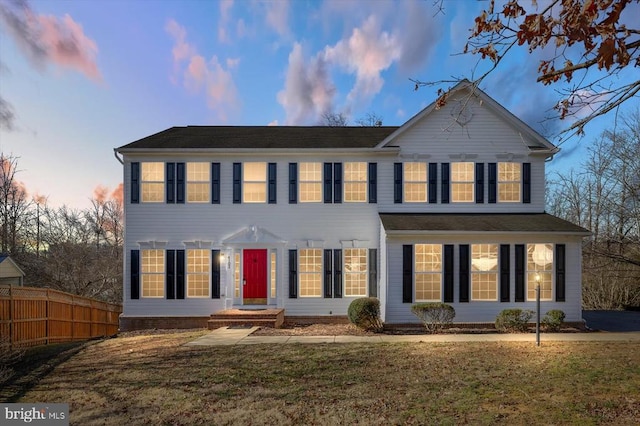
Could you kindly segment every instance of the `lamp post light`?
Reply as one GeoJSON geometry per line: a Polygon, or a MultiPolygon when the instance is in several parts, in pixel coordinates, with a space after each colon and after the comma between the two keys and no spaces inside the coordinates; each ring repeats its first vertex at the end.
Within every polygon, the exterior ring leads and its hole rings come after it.
{"type": "Polygon", "coordinates": [[[540,347],[540,289],[540,285],[541,277],[539,273],[535,273],[536,291],[536,345],[540,347]]]}

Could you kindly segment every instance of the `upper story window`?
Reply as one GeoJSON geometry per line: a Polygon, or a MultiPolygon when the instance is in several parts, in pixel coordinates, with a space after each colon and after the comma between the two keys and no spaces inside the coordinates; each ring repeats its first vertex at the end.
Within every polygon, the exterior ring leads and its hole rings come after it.
{"type": "Polygon", "coordinates": [[[299,291],[300,297],[322,297],[322,249],[299,249],[299,291]]]}
{"type": "Polygon", "coordinates": [[[242,173],[242,199],[244,203],[265,203],[267,198],[267,163],[263,162],[247,162],[243,164],[242,173]]]}
{"type": "Polygon", "coordinates": [[[427,167],[426,163],[418,162],[405,162],[403,165],[403,177],[404,181],[403,186],[404,190],[403,198],[405,202],[427,202],[427,167]]]}
{"type": "Polygon", "coordinates": [[[141,250],[141,269],[142,297],[147,297],[160,298],[164,297],[165,269],[165,254],[164,250],[154,249],[149,249],[147,250],[141,250]]]}
{"type": "Polygon", "coordinates": [[[209,187],[210,183],[210,164],[202,162],[190,162],[186,164],[187,184],[187,202],[202,203],[209,202],[209,197],[210,191],[209,187]]]}
{"type": "Polygon", "coordinates": [[[416,244],[415,247],[414,263],[415,301],[419,302],[430,301],[441,301],[442,265],[443,267],[442,256],[442,245],[438,244],[416,244]]]}
{"type": "Polygon", "coordinates": [[[344,165],[344,202],[367,202],[367,162],[346,162],[344,165]]]}
{"type": "Polygon", "coordinates": [[[211,250],[199,249],[189,249],[187,252],[187,297],[209,297],[209,275],[211,262],[210,259],[211,250]]]}
{"type": "Polygon", "coordinates": [[[521,163],[505,162],[500,162],[498,165],[498,202],[520,202],[521,198],[521,163]]]}
{"type": "Polygon", "coordinates": [[[451,164],[451,194],[453,202],[474,202],[474,185],[475,181],[474,168],[475,167],[473,162],[455,162],[451,164]]]}
{"type": "Polygon", "coordinates": [[[300,202],[322,202],[322,163],[316,163],[304,162],[299,164],[299,196],[300,202]]]}
{"type": "Polygon", "coordinates": [[[496,301],[498,297],[498,244],[473,244],[471,247],[471,283],[472,287],[471,294],[471,299],[475,301],[496,301]]]}
{"type": "Polygon", "coordinates": [[[367,259],[368,249],[364,248],[359,248],[355,249],[344,249],[344,294],[346,297],[355,296],[367,296],[368,280],[368,276],[367,259]]]}
{"type": "Polygon", "coordinates": [[[141,188],[142,202],[147,202],[151,203],[156,202],[164,202],[164,182],[165,178],[164,173],[164,162],[143,162],[141,165],[141,188]]]}
{"type": "Polygon", "coordinates": [[[553,244],[527,244],[527,300],[532,301],[536,300],[536,286],[540,284],[540,300],[549,301],[553,300],[552,287],[552,277],[554,257],[553,244]]]}

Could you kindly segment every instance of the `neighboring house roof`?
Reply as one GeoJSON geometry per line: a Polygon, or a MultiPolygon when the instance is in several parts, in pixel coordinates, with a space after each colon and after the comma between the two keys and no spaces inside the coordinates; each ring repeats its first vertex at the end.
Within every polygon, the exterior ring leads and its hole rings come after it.
{"type": "MultiPolygon", "coordinates": [[[[447,97],[447,102],[452,102],[456,101],[456,93],[463,91],[468,92],[461,99],[471,96],[477,97],[483,106],[488,108],[497,115],[516,129],[527,141],[534,144],[527,147],[532,151],[549,151],[553,155],[561,150],[554,145],[524,122],[509,111],[472,83],[465,79],[452,88],[447,97]]],[[[422,118],[438,109],[437,101],[435,101],[415,115],[378,145],[379,148],[391,145],[396,138],[419,122],[422,118]]]]}
{"type": "Polygon", "coordinates": [[[395,126],[367,127],[287,126],[184,126],[182,127],[173,127],[123,146],[116,150],[120,152],[141,150],[176,149],[306,149],[373,148],[399,127],[395,126]]]}
{"type": "Polygon", "coordinates": [[[555,233],[588,235],[589,231],[563,219],[545,213],[531,214],[507,214],[503,213],[481,214],[430,214],[380,213],[380,218],[385,229],[390,232],[407,233],[413,232],[426,233],[468,233],[472,232],[491,233],[517,232],[522,233],[555,233]]]}
{"type": "Polygon", "coordinates": [[[0,276],[5,277],[10,277],[25,276],[25,274],[19,266],[6,254],[0,254],[0,269],[2,269],[2,272],[0,272],[0,276]],[[17,274],[10,273],[13,269],[17,274]]]}

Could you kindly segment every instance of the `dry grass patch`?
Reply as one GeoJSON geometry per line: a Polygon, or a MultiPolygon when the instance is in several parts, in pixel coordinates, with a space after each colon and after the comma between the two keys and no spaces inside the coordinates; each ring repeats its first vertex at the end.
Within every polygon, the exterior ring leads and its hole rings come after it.
{"type": "Polygon", "coordinates": [[[182,345],[205,333],[192,331],[185,333],[131,336],[113,339],[92,345],[59,366],[23,397],[21,401],[70,403],[71,424],[279,424],[493,424],[500,421],[509,424],[635,424],[640,414],[640,354],[635,343],[616,342],[546,343],[539,348],[530,343],[502,342],[443,344],[423,343],[401,344],[321,344],[257,345],[214,347],[186,347],[182,345]]]}

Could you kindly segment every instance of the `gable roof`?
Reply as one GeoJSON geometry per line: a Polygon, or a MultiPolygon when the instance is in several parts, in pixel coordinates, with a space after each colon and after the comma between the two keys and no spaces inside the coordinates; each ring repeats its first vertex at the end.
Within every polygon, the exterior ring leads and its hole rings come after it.
{"type": "MultiPolygon", "coordinates": [[[[449,102],[453,101],[453,96],[457,93],[465,90],[469,92],[469,96],[473,96],[479,99],[483,106],[488,108],[502,119],[513,126],[521,135],[529,141],[535,144],[527,147],[532,151],[548,152],[552,154],[558,153],[560,149],[554,145],[524,122],[509,111],[468,80],[464,79],[450,90],[447,97],[449,102]]],[[[390,146],[394,140],[416,124],[423,118],[439,108],[436,101],[435,101],[415,115],[395,131],[384,139],[377,147],[380,148],[390,146]]]]}
{"type": "Polygon", "coordinates": [[[395,126],[365,127],[292,126],[184,126],[173,127],[117,148],[117,152],[133,152],[137,150],[180,149],[315,149],[373,148],[399,128],[395,126]]]}
{"type": "Polygon", "coordinates": [[[10,277],[19,276],[25,276],[24,271],[11,259],[9,255],[0,253],[0,264],[5,271],[5,273],[12,269],[16,271],[20,275],[5,275],[10,277]]]}
{"type": "Polygon", "coordinates": [[[529,233],[555,233],[572,234],[586,236],[590,234],[588,230],[572,223],[547,213],[521,214],[500,213],[494,214],[437,214],[427,213],[421,214],[383,213],[379,215],[385,230],[392,232],[405,233],[413,232],[428,233],[470,233],[474,232],[487,233],[502,233],[506,232],[529,233]]]}

